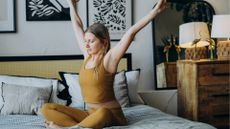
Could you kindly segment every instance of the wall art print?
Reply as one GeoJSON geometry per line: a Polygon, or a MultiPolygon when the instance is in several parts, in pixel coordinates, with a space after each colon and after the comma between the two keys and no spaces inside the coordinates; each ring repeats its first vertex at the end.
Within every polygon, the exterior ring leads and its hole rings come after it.
{"type": "Polygon", "coordinates": [[[0,0],[0,33],[15,33],[16,31],[16,5],[15,0],[0,0]]]}
{"type": "Polygon", "coordinates": [[[26,20],[29,21],[57,21],[70,20],[69,10],[69,6],[66,0],[26,0],[26,20]]]}
{"type": "Polygon", "coordinates": [[[89,26],[94,23],[102,23],[108,28],[110,35],[111,40],[114,41],[119,41],[123,35],[127,30],[127,29],[131,27],[132,23],[132,0],[87,0],[87,26],[89,26]]]}

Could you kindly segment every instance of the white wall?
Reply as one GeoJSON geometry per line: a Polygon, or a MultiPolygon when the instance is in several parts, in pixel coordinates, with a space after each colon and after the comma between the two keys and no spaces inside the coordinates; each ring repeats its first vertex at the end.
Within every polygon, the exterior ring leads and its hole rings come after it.
{"type": "MultiPolygon", "coordinates": [[[[32,21],[26,21],[25,6],[25,1],[17,1],[17,33],[7,34],[0,34],[0,56],[42,55],[80,54],[80,51],[76,43],[76,42],[70,21],[32,21]]],[[[141,68],[141,74],[140,85],[139,90],[154,90],[153,67],[153,62],[152,29],[151,24],[148,24],[145,28],[138,33],[133,43],[128,50],[128,52],[131,52],[133,60],[132,64],[134,69],[141,68]]],[[[161,91],[153,91],[152,93],[153,95],[151,99],[153,103],[153,105],[163,110],[166,106],[175,110],[166,111],[176,115],[176,110],[177,104],[173,103],[168,104],[169,99],[176,102],[177,98],[174,94],[177,90],[168,90],[163,92],[161,91]]],[[[134,19],[134,23],[148,13],[156,2],[158,0],[133,0],[134,4],[133,9],[134,19]]],[[[228,13],[230,12],[230,4],[229,0],[218,0],[218,2],[215,0],[206,0],[213,4],[217,14],[228,13]]],[[[80,0],[79,13],[82,18],[84,23],[86,24],[86,0],[80,0]]],[[[116,42],[112,42],[112,45],[116,44],[116,42]]]]}

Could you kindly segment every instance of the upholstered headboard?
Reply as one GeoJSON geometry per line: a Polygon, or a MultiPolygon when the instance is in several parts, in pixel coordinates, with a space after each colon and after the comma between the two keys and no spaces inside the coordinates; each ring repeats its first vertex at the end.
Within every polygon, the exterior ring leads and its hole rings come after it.
{"type": "MultiPolygon", "coordinates": [[[[51,78],[60,78],[58,73],[61,71],[64,72],[78,72],[82,63],[83,59],[83,55],[50,55],[48,56],[14,56],[0,57],[0,74],[7,75],[14,75],[31,76],[35,76],[51,78]]],[[[118,71],[125,70],[130,70],[132,69],[131,62],[131,54],[129,53],[124,55],[118,67],[118,71]]]]}

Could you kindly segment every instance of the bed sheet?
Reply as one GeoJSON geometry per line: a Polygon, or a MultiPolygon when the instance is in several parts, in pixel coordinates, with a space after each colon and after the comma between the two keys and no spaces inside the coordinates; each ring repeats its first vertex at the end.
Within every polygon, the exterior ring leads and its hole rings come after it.
{"type": "MultiPolygon", "coordinates": [[[[128,125],[126,126],[118,126],[106,127],[103,129],[170,129],[216,129],[212,126],[204,123],[191,121],[183,118],[164,113],[161,111],[155,108],[145,105],[137,105],[135,106],[130,107],[126,108],[123,108],[124,114],[128,121],[128,125]]],[[[5,116],[0,116],[0,129],[45,129],[42,116],[28,115],[9,115],[5,116]]],[[[72,126],[74,127],[64,128],[67,129],[87,129],[77,126],[72,126]]]]}

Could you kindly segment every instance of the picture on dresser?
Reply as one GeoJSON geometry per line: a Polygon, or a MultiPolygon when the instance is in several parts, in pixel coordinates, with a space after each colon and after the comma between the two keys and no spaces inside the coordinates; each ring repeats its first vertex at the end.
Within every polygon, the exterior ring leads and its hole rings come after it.
{"type": "Polygon", "coordinates": [[[57,21],[70,20],[69,9],[69,8],[68,4],[66,0],[26,0],[26,20],[29,21],[57,21]]]}

